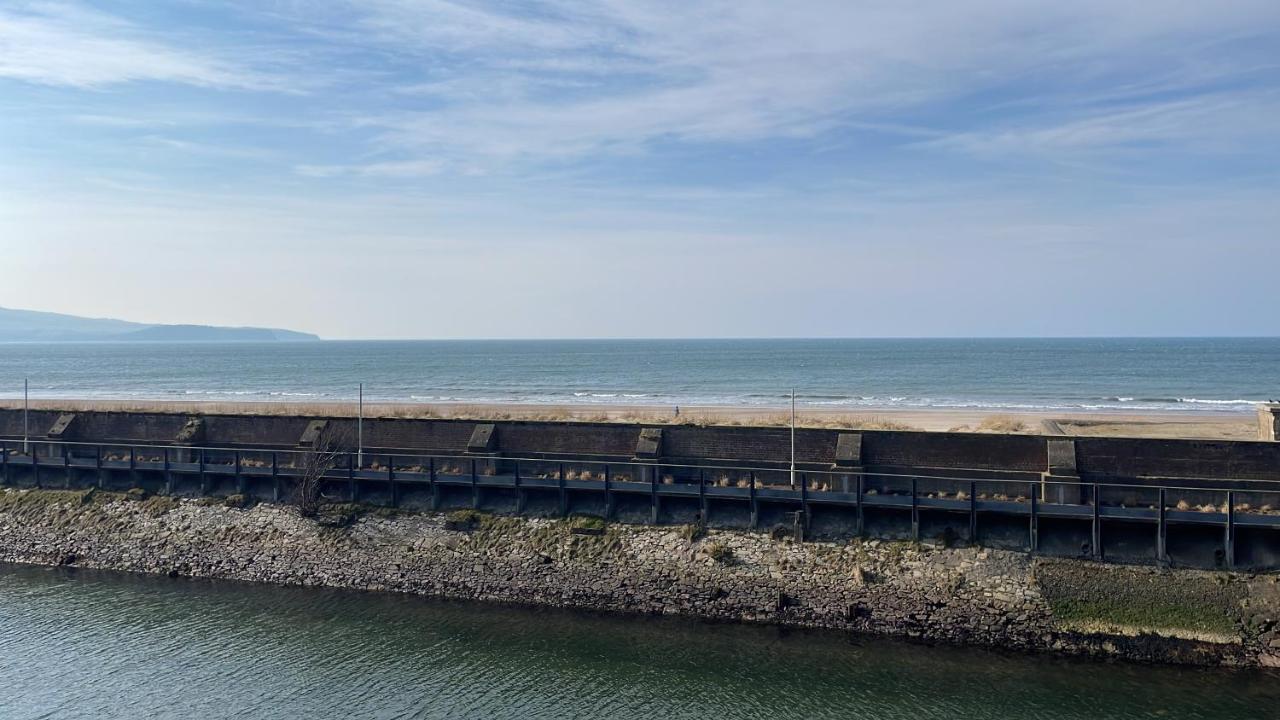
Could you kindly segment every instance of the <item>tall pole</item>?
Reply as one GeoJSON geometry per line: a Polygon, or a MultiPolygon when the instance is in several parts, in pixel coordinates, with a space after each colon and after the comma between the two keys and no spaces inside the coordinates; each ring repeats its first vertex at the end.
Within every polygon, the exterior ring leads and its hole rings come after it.
{"type": "Polygon", "coordinates": [[[358,439],[357,466],[363,469],[363,382],[358,385],[358,416],[357,429],[358,439]]]}
{"type": "Polygon", "coordinates": [[[24,454],[29,454],[29,380],[24,377],[24,411],[23,415],[24,423],[24,431],[23,450],[24,454]]]}
{"type": "Polygon", "coordinates": [[[794,387],[791,391],[791,414],[790,437],[791,454],[790,463],[790,484],[793,489],[796,485],[795,439],[796,414],[795,395],[794,387]]]}

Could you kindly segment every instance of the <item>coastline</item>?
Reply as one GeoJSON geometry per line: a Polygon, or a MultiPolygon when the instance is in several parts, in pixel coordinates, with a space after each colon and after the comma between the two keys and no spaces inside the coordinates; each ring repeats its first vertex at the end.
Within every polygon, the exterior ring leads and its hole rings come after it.
{"type": "Polygon", "coordinates": [[[1022,552],[899,541],[799,542],[762,533],[609,523],[588,533],[578,520],[406,512],[350,505],[339,508],[340,521],[301,517],[294,508],[263,503],[245,507],[216,499],[134,498],[111,492],[15,489],[0,491],[0,563],[69,566],[172,576],[408,593],[463,600],[560,607],[621,614],[666,615],[917,639],[921,641],[1166,664],[1249,667],[1280,667],[1280,641],[1270,623],[1278,600],[1273,576],[1122,566],[1071,559],[1036,558],[1022,552]]]}
{"type": "MultiPolygon", "coordinates": [[[[853,411],[827,408],[797,407],[797,426],[810,427],[916,430],[935,432],[955,431],[1114,436],[1121,437],[1258,440],[1258,423],[1254,414],[1228,411],[1152,411],[1139,413],[1102,411],[1043,411],[984,409],[934,409],[870,408],[853,411]]],[[[443,402],[403,403],[367,402],[364,406],[365,417],[440,418],[724,425],[784,426],[790,423],[789,406],[680,406],[678,416],[674,407],[647,404],[544,404],[443,402]]],[[[355,402],[315,402],[253,401],[245,402],[83,399],[38,399],[30,402],[31,409],[168,412],[183,413],[355,416],[358,408],[355,402]]],[[[0,408],[22,408],[22,399],[0,399],[0,408]]]]}

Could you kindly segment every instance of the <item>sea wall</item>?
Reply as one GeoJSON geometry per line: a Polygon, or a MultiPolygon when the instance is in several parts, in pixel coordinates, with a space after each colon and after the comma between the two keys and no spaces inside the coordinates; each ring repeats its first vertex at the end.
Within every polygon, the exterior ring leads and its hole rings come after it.
{"type": "Polygon", "coordinates": [[[229,506],[221,500],[128,496],[94,490],[68,491],[8,488],[0,492],[0,561],[299,585],[317,585],[630,613],[658,613],[731,621],[769,623],[909,637],[928,641],[1188,664],[1280,667],[1280,587],[1275,576],[1115,566],[1085,561],[1038,558],[1019,552],[889,541],[797,542],[786,536],[692,527],[627,526],[580,518],[552,519],[504,517],[461,511],[446,515],[343,505],[311,519],[284,505],[229,506]]]}
{"type": "MultiPolygon", "coordinates": [[[[1185,479],[1213,487],[1248,487],[1240,481],[1280,480],[1280,443],[1264,442],[1045,436],[1012,434],[799,428],[796,433],[795,458],[800,469],[823,470],[838,465],[855,466],[870,472],[905,468],[981,472],[989,477],[1034,478],[1045,472],[1065,473],[1089,481],[1185,479]]],[[[786,467],[790,460],[790,434],[787,428],[607,423],[370,418],[363,422],[364,449],[371,453],[386,453],[626,460],[639,457],[670,464],[747,464],[760,467],[786,467]],[[474,444],[478,436],[486,438],[483,448],[474,444]]],[[[296,450],[313,421],[324,421],[354,437],[355,419],[303,416],[35,410],[25,417],[21,409],[0,408],[0,438],[12,441],[24,438],[118,445],[141,444],[296,450]]]]}

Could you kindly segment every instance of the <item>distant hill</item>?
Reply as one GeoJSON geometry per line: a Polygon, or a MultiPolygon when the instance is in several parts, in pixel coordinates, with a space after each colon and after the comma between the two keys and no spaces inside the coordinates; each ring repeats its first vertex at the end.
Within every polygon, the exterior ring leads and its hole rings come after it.
{"type": "Polygon", "coordinates": [[[246,341],[308,341],[321,339],[313,334],[271,328],[149,324],[112,319],[89,318],[48,312],[0,308],[0,342],[125,341],[241,342],[246,341]]]}

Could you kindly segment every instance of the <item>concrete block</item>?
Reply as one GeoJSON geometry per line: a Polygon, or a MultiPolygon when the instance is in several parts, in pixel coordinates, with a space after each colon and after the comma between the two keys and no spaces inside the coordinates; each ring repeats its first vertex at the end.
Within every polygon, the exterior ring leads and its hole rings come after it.
{"type": "Polygon", "coordinates": [[[497,438],[496,426],[493,424],[482,424],[475,426],[467,445],[467,453],[491,453],[495,451],[497,447],[497,438]]]}
{"type": "Polygon", "coordinates": [[[304,430],[298,441],[299,447],[314,447],[328,428],[329,420],[312,420],[304,430]]]}
{"type": "Polygon", "coordinates": [[[1058,475],[1073,476],[1078,474],[1075,441],[1068,439],[1047,439],[1047,472],[1052,475],[1058,475]]]}
{"type": "Polygon", "coordinates": [[[1259,435],[1260,440],[1272,442],[1280,441],[1280,404],[1267,403],[1258,406],[1259,435]]]}
{"type": "Polygon", "coordinates": [[[662,446],[663,432],[661,428],[642,428],[637,441],[635,452],[635,457],[639,459],[655,459],[661,456],[662,446]]]}
{"type": "Polygon", "coordinates": [[[840,433],[837,438],[834,466],[844,468],[862,467],[862,433],[840,433]]]}
{"type": "Polygon", "coordinates": [[[61,413],[50,428],[47,433],[48,438],[56,440],[69,440],[74,439],[75,433],[76,415],[72,413],[61,413]]]}

